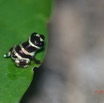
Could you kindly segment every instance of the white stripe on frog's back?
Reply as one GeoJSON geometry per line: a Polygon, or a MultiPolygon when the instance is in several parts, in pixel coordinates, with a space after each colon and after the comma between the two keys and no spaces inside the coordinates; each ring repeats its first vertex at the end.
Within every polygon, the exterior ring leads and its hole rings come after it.
{"type": "MultiPolygon", "coordinates": [[[[18,59],[23,60],[29,61],[29,59],[28,58],[24,58],[19,55],[15,50],[15,46],[13,49],[14,54],[16,55],[18,59]]],[[[16,58],[11,57],[15,60],[16,58]]]]}
{"type": "Polygon", "coordinates": [[[35,45],[31,42],[30,38],[29,36],[29,41],[28,41],[31,46],[37,48],[37,49],[41,49],[42,48],[35,45]]]}
{"type": "Polygon", "coordinates": [[[30,53],[24,49],[24,48],[21,44],[19,45],[24,54],[32,56],[34,56],[36,51],[35,51],[31,53],[30,53]]]}

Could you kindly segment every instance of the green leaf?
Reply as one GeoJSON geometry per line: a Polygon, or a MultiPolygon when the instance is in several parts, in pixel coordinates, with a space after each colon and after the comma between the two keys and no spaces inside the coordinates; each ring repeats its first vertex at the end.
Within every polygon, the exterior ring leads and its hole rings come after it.
{"type": "Polygon", "coordinates": [[[0,0],[0,49],[1,47],[0,52],[0,103],[19,103],[20,100],[23,95],[29,86],[32,80],[34,74],[32,69],[34,66],[38,66],[39,67],[41,65],[37,65],[33,63],[28,67],[30,68],[24,69],[16,67],[14,63],[11,59],[7,59],[2,56],[6,53],[7,53],[10,48],[11,47],[21,42],[26,41],[32,32],[37,32],[43,34],[45,37],[45,45],[44,50],[41,51],[36,54],[36,58],[37,58],[42,61],[41,62],[41,64],[43,60],[46,52],[47,42],[47,22],[49,18],[51,9],[51,0],[0,0]]]}

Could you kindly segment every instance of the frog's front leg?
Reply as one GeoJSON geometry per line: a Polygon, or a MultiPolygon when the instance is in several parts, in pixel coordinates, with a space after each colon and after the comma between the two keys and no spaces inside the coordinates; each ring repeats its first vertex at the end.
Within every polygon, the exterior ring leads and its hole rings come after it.
{"type": "Polygon", "coordinates": [[[40,60],[37,60],[33,55],[31,58],[36,64],[40,64],[40,60]]]}
{"type": "Polygon", "coordinates": [[[15,62],[16,66],[24,68],[28,67],[30,63],[30,60],[28,59],[16,59],[15,62]]]}

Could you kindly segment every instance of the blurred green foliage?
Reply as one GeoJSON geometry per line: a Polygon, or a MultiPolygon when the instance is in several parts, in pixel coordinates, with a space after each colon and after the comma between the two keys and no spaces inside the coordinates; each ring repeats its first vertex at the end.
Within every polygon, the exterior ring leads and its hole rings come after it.
{"type": "MultiPolygon", "coordinates": [[[[33,74],[32,68],[33,68],[35,64],[34,63],[26,69],[22,69],[15,66],[11,59],[7,59],[3,58],[3,55],[9,51],[10,47],[23,41],[27,40],[31,33],[35,31],[36,32],[43,34],[44,34],[45,38],[45,47],[43,51],[36,54],[36,58],[37,58],[42,61],[43,61],[46,52],[47,42],[47,23],[50,16],[51,8],[51,0],[0,0],[0,49],[1,47],[0,52],[0,103],[18,103],[30,84],[32,80],[33,74]]],[[[38,66],[40,66],[39,64],[38,66]]]]}

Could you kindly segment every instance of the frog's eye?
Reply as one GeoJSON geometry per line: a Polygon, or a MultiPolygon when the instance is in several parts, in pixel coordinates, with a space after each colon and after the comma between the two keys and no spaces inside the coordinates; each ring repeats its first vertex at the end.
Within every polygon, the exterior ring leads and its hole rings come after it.
{"type": "Polygon", "coordinates": [[[40,36],[44,41],[44,35],[40,35],[40,36]]]}
{"type": "Polygon", "coordinates": [[[41,43],[43,40],[41,37],[40,39],[41,43]]]}

